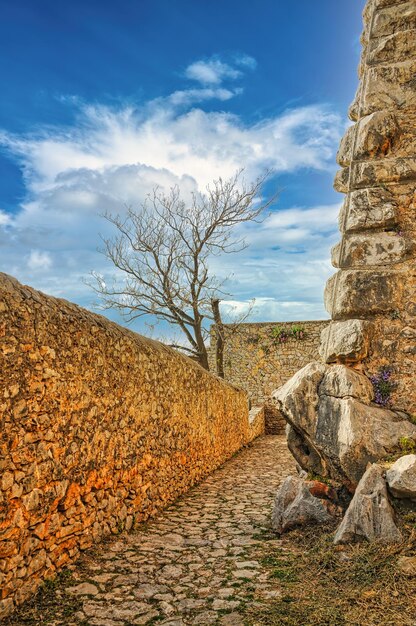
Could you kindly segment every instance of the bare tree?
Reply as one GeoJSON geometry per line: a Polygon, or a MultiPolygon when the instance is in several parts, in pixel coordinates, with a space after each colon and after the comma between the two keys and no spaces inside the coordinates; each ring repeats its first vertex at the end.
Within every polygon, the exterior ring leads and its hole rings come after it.
{"type": "Polygon", "coordinates": [[[262,213],[274,200],[276,196],[260,201],[261,192],[269,173],[248,184],[244,183],[241,170],[228,180],[218,179],[206,188],[206,193],[192,193],[189,203],[182,199],[179,187],[173,187],[167,195],[157,188],[137,210],[129,208],[125,216],[105,214],[105,218],[115,226],[118,232],[112,239],[103,239],[104,244],[103,253],[119,271],[120,280],[114,279],[111,286],[94,272],[92,286],[100,296],[103,308],[117,308],[129,322],[141,316],[150,315],[179,327],[186,343],[173,345],[194,358],[205,368],[209,369],[206,341],[209,333],[207,325],[211,320],[221,324],[219,301],[224,294],[221,282],[209,271],[209,261],[212,256],[240,251],[246,247],[244,239],[232,237],[234,228],[241,223],[261,220],[262,213]]]}

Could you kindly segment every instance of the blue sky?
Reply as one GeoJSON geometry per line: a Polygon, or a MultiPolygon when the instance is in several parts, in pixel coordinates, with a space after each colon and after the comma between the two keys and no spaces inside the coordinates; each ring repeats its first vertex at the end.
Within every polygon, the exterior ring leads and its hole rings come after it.
{"type": "Polygon", "coordinates": [[[14,3],[1,1],[0,41],[2,46],[0,120],[0,269],[44,291],[90,307],[94,298],[83,281],[92,269],[108,276],[112,269],[98,252],[99,233],[108,234],[108,227],[98,215],[104,211],[122,211],[125,204],[138,204],[155,184],[200,190],[217,175],[229,176],[241,165],[252,178],[269,166],[275,170],[273,185],[281,191],[271,216],[261,225],[243,229],[250,247],[239,255],[213,261],[213,271],[231,278],[227,281],[237,307],[243,309],[249,299],[256,298],[255,320],[326,318],[322,300],[323,285],[332,271],[328,251],[338,238],[336,217],[341,198],[332,190],[337,145],[347,123],[346,111],[356,89],[363,0],[216,0],[120,0],[116,3],[100,0],[62,2],[18,0],[14,3]]]}

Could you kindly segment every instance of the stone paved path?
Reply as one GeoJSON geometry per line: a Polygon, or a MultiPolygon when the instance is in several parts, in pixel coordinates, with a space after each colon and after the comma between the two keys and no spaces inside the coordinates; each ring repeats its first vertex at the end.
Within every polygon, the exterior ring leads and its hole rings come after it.
{"type": "Polygon", "coordinates": [[[294,463],[282,436],[267,436],[258,440],[250,447],[244,450],[176,503],[138,531],[120,536],[102,546],[93,554],[85,555],[73,573],[75,578],[69,587],[58,586],[57,592],[62,604],[73,601],[74,593],[81,601],[81,609],[66,619],[47,623],[89,626],[119,626],[149,624],[172,626],[218,624],[225,626],[240,626],[244,623],[239,612],[246,601],[267,601],[279,593],[276,580],[269,580],[266,572],[255,558],[256,549],[269,522],[273,497],[279,484],[284,477],[293,472],[294,463]]]}

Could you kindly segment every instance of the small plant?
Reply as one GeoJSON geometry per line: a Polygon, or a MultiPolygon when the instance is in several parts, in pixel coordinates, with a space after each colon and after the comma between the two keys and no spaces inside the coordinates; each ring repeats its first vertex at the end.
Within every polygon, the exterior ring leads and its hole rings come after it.
{"type": "Polygon", "coordinates": [[[275,326],[271,331],[271,336],[274,342],[277,343],[284,343],[288,340],[289,336],[289,335],[288,331],[284,328],[280,326],[275,326]]]}
{"type": "Polygon", "coordinates": [[[392,310],[390,314],[390,318],[393,320],[400,319],[400,314],[398,310],[392,310]]]}
{"type": "Polygon", "coordinates": [[[300,340],[304,339],[305,335],[305,330],[303,326],[301,325],[293,325],[291,328],[291,333],[294,338],[298,340],[300,340]]]}
{"type": "Polygon", "coordinates": [[[389,366],[384,366],[379,369],[378,374],[371,376],[370,380],[373,386],[375,397],[375,403],[381,406],[386,407],[391,405],[391,393],[397,388],[397,384],[392,381],[392,370],[389,366]]]}
{"type": "Polygon", "coordinates": [[[408,437],[403,437],[399,439],[399,445],[402,451],[406,453],[407,454],[412,454],[416,453],[416,442],[415,440],[408,437]]]}

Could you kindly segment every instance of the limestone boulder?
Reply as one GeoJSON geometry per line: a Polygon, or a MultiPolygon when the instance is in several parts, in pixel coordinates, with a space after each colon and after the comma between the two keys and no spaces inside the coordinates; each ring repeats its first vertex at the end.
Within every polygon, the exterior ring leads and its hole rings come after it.
{"type": "Polygon", "coordinates": [[[359,319],[352,319],[343,321],[331,322],[328,326],[324,328],[321,334],[321,342],[319,352],[324,361],[328,363],[352,363],[361,361],[368,355],[372,325],[370,322],[359,319]]]}
{"type": "Polygon", "coordinates": [[[361,479],[354,496],[336,533],[334,540],[335,544],[359,542],[363,541],[389,543],[395,543],[402,541],[402,536],[394,521],[394,512],[388,499],[387,489],[383,476],[383,469],[374,463],[367,470],[361,479]]]}
{"type": "Polygon", "coordinates": [[[416,437],[416,426],[410,423],[404,415],[369,403],[373,392],[368,380],[365,376],[343,365],[328,366],[320,363],[312,363],[305,367],[273,394],[275,401],[290,426],[288,440],[290,450],[302,468],[339,481],[353,493],[365,470],[368,463],[373,463],[385,457],[397,448],[401,437],[416,437]]]}
{"type": "Polygon", "coordinates": [[[275,503],[272,515],[272,528],[279,533],[283,533],[300,526],[315,524],[322,524],[331,521],[335,516],[340,514],[340,509],[335,503],[331,502],[330,497],[335,498],[336,494],[326,485],[317,481],[306,481],[299,477],[289,476],[285,480],[277,492],[275,503]]]}
{"type": "Polygon", "coordinates": [[[416,501],[416,454],[410,454],[399,458],[386,473],[386,479],[390,491],[396,498],[404,498],[416,501]]]}

